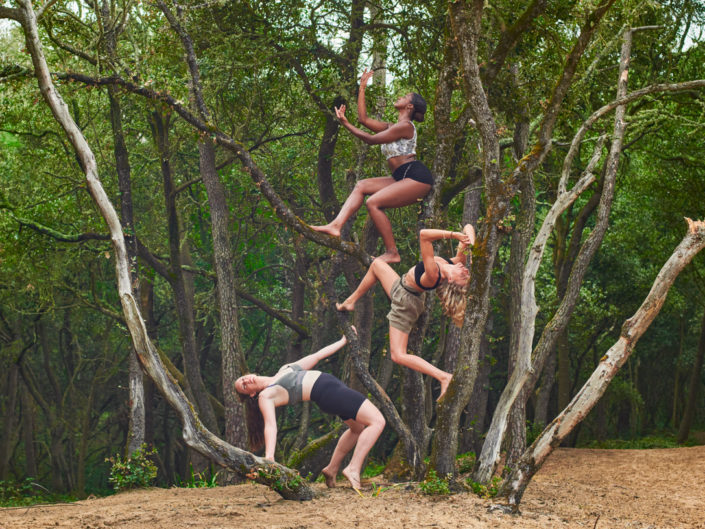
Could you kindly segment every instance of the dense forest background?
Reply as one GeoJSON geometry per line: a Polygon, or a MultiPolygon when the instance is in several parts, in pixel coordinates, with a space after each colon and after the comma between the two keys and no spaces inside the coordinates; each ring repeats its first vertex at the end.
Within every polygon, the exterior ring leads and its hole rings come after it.
{"type": "MultiPolygon", "coordinates": [[[[418,155],[437,175],[436,191],[419,206],[389,211],[404,270],[418,260],[418,228],[427,225],[457,230],[468,220],[482,230],[494,190],[486,184],[485,145],[464,81],[455,2],[359,1],[204,2],[176,3],[98,0],[74,2],[48,2],[39,20],[40,37],[55,84],[95,154],[103,186],[119,210],[131,255],[133,281],[150,337],[209,429],[246,450],[241,409],[232,396],[231,381],[247,370],[266,374],[337,339],[343,331],[333,304],[348,295],[381,245],[363,208],[343,234],[344,243],[308,232],[281,211],[265,187],[269,186],[294,217],[313,225],[331,219],[357,179],[388,174],[379,149],[367,147],[339,128],[331,108],[342,103],[354,108],[360,71],[369,66],[378,71],[368,91],[369,112],[393,121],[390,103],[396,95],[416,90],[429,100],[429,112],[419,130],[418,155]],[[222,132],[248,152],[255,168],[214,140],[222,132]],[[183,119],[176,107],[187,108],[213,131],[209,135],[183,119]],[[235,297],[225,299],[226,274],[235,297]],[[230,272],[218,270],[225,254],[230,272]],[[252,176],[266,175],[266,186],[252,176]]],[[[209,465],[183,442],[180,419],[146,377],[140,376],[115,285],[115,259],[107,230],[87,191],[82,165],[40,95],[20,25],[3,20],[0,31],[0,482],[34,476],[47,487],[80,495],[108,489],[109,457],[134,449],[136,440],[156,446],[160,481],[172,484],[209,465]],[[143,414],[135,408],[130,386],[143,383],[143,414]]],[[[593,112],[616,99],[623,36],[633,28],[629,89],[705,79],[704,4],[694,1],[499,1],[485,5],[477,54],[487,101],[496,125],[500,172],[511,175],[543,130],[567,58],[585,27],[596,27],[579,58],[551,131],[552,147],[508,201],[491,270],[488,314],[473,367],[477,372],[457,427],[457,453],[481,452],[484,436],[512,369],[512,322],[527,244],[518,240],[536,233],[558,195],[562,166],[574,135],[593,112]],[[585,23],[604,6],[598,21],[585,23]]],[[[609,216],[608,227],[580,282],[578,300],[527,397],[519,434],[511,428],[503,447],[530,442],[570,401],[618,337],[622,323],[635,312],[686,230],[683,218],[704,219],[705,165],[701,157],[705,99],[701,87],[671,92],[653,92],[628,103],[611,204],[602,203],[610,168],[605,145],[592,185],[557,219],[536,277],[536,342],[565,297],[571,270],[603,213],[609,216]]],[[[572,446],[652,435],[688,438],[690,432],[705,429],[705,262],[700,254],[678,277],[662,310],[592,411],[564,442],[572,446]]],[[[413,415],[422,416],[421,453],[430,454],[438,388],[426,379],[421,384],[388,356],[388,301],[379,287],[354,316],[370,371],[409,424],[413,415]]],[[[279,416],[278,461],[298,467],[310,442],[335,429],[337,421],[306,405],[284,409],[279,416]]],[[[414,351],[448,371],[462,366],[463,337],[431,301],[428,316],[412,342],[414,351]]],[[[573,181],[587,167],[599,136],[615,136],[612,114],[593,123],[570,170],[573,181]]],[[[401,466],[398,432],[388,427],[370,455],[374,461],[401,466]]],[[[321,367],[362,390],[346,348],[321,367]]]]}

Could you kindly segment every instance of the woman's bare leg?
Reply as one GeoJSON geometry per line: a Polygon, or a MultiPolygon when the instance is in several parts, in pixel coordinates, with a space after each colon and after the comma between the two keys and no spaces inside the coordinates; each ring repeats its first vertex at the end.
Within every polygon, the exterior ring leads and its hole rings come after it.
{"type": "Polygon", "coordinates": [[[323,226],[310,226],[314,230],[338,237],[343,226],[352,215],[362,206],[365,196],[374,194],[386,187],[395,183],[393,177],[379,177],[361,180],[357,182],[353,190],[346,200],[335,219],[328,224],[323,226]]]}
{"type": "Polygon", "coordinates": [[[383,259],[377,258],[371,264],[367,272],[356,289],[346,300],[341,303],[336,303],[337,310],[342,311],[354,311],[355,303],[379,281],[389,297],[392,286],[399,276],[383,259]]]}
{"type": "Polygon", "coordinates": [[[332,455],[329,463],[322,471],[328,488],[334,488],[336,485],[336,478],[343,460],[349,451],[353,449],[358,441],[360,434],[365,426],[351,419],[345,423],[350,427],[341,436],[332,455]]]}
{"type": "Polygon", "coordinates": [[[362,465],[369,452],[381,434],[385,426],[385,419],[381,413],[369,400],[365,400],[360,408],[354,421],[353,422],[365,427],[359,435],[352,457],[348,466],[342,472],[351,484],[353,488],[360,489],[360,475],[362,471],[362,465]]]}
{"type": "Polygon", "coordinates": [[[437,400],[441,399],[445,393],[452,378],[452,374],[445,372],[434,366],[419,356],[408,354],[407,349],[409,334],[390,326],[389,332],[391,357],[394,362],[401,365],[430,376],[439,381],[441,386],[441,391],[437,400]]]}
{"type": "Polygon", "coordinates": [[[379,258],[389,263],[396,263],[401,261],[395,242],[390,221],[383,209],[402,207],[413,203],[427,195],[431,189],[431,185],[408,179],[403,179],[385,187],[376,192],[367,200],[366,204],[369,214],[381,236],[385,246],[386,250],[379,258]]]}

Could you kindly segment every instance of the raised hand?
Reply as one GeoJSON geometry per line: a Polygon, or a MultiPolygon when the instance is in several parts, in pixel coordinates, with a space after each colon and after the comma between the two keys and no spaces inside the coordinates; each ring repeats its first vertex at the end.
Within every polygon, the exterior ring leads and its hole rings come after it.
{"type": "Polygon", "coordinates": [[[466,246],[471,246],[472,242],[471,238],[469,234],[464,232],[455,232],[455,234],[454,238],[466,246]]]}
{"type": "Polygon", "coordinates": [[[335,112],[337,117],[342,124],[344,124],[348,123],[348,121],[345,115],[346,107],[344,104],[339,107],[335,107],[335,112]]]}
{"type": "Polygon", "coordinates": [[[360,81],[360,88],[364,88],[367,84],[370,78],[374,75],[374,71],[365,69],[362,74],[360,81]]]}

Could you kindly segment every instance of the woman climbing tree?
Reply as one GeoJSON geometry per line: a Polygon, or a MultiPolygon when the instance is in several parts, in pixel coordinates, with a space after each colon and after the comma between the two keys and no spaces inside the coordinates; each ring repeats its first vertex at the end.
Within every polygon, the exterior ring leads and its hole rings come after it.
{"type": "Polygon", "coordinates": [[[370,216],[381,236],[387,251],[378,258],[388,263],[400,262],[400,258],[393,235],[390,221],[383,209],[401,207],[414,203],[428,194],[433,184],[433,178],[429,169],[421,162],[416,159],[417,132],[412,120],[423,122],[427,105],[423,97],[416,93],[409,93],[401,97],[393,104],[398,113],[397,123],[382,122],[368,117],[366,110],[365,92],[366,84],[374,72],[365,70],[361,78],[357,104],[359,122],[375,133],[370,134],[352,125],[345,116],[346,106],[342,105],[336,109],[336,114],[342,125],[358,138],[370,145],[381,145],[382,152],[386,157],[392,176],[363,179],[357,182],[352,192],[333,221],[323,226],[311,226],[314,230],[338,236],[347,220],[361,207],[365,196],[370,195],[366,203],[370,216]]]}
{"type": "Polygon", "coordinates": [[[462,232],[456,232],[434,229],[421,229],[419,239],[422,260],[401,277],[394,271],[390,265],[380,258],[374,260],[357,288],[344,302],[335,304],[339,311],[353,311],[356,302],[379,281],[391,301],[391,309],[387,316],[390,323],[389,333],[391,357],[394,362],[433,377],[439,381],[441,388],[438,399],[442,398],[453,375],[437,368],[419,356],[407,354],[407,346],[410,332],[424,309],[424,293],[435,289],[447,314],[451,317],[456,325],[461,326],[464,315],[466,296],[466,288],[470,278],[470,273],[467,267],[469,254],[468,247],[474,245],[475,233],[473,226],[467,223],[462,232]],[[459,241],[456,255],[451,259],[442,258],[435,255],[432,242],[441,239],[455,239],[459,241]]]}

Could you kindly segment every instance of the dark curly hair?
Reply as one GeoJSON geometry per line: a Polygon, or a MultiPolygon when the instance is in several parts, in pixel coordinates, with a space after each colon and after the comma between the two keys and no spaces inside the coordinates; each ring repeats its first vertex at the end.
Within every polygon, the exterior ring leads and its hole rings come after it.
{"type": "Polygon", "coordinates": [[[414,107],[414,112],[412,115],[412,119],[418,122],[423,122],[427,108],[427,104],[424,98],[417,93],[413,92],[411,94],[411,103],[414,107]]]}

